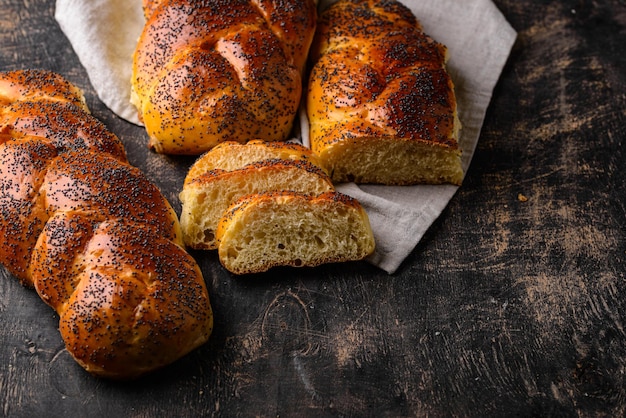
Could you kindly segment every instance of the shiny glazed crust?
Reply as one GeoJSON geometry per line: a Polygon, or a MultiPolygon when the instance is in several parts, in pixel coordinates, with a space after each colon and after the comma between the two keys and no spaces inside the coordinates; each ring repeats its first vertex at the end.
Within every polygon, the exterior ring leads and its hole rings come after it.
{"type": "Polygon", "coordinates": [[[302,75],[309,47],[314,36],[316,9],[313,0],[289,0],[280,2],[268,0],[221,0],[205,1],[183,0],[164,0],[160,1],[144,1],[144,10],[147,20],[138,42],[133,61],[132,90],[131,100],[137,108],[150,138],[149,146],[158,152],[173,154],[201,154],[221,142],[229,140],[243,142],[251,138],[278,141],[287,139],[292,127],[302,92],[302,75]]]}
{"type": "Polygon", "coordinates": [[[447,49],[423,33],[419,23],[409,9],[394,0],[340,0],[321,14],[311,52],[311,59],[314,64],[309,80],[307,103],[312,148],[331,172],[334,182],[355,181],[359,183],[404,184],[425,183],[448,183],[460,184],[463,176],[457,139],[460,126],[458,119],[453,84],[445,68],[447,49]]]}
{"type": "Polygon", "coordinates": [[[81,91],[57,75],[42,71],[0,72],[0,101],[4,105],[0,112],[0,209],[3,215],[0,221],[0,262],[26,286],[35,288],[42,299],[56,310],[60,318],[59,329],[68,351],[87,371],[95,375],[119,379],[133,378],[171,363],[205,342],[211,333],[213,322],[209,298],[201,272],[193,259],[183,248],[182,234],[176,214],[159,190],[136,168],[127,163],[122,143],[100,123],[87,113],[81,91]]]}

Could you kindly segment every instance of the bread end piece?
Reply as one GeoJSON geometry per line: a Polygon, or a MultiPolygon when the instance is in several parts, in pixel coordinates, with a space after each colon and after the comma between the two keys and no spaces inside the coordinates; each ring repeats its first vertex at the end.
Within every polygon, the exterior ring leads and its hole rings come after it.
{"type": "Polygon", "coordinates": [[[88,372],[96,376],[118,380],[130,380],[170,364],[205,343],[213,330],[213,314],[207,289],[200,268],[192,257],[173,241],[155,235],[150,227],[123,219],[104,220],[97,214],[78,210],[57,212],[47,223],[32,256],[35,261],[32,273],[36,291],[59,315],[59,329],[69,354],[88,372]]]}
{"type": "Polygon", "coordinates": [[[458,141],[460,128],[454,84],[446,68],[447,48],[424,33],[417,19],[407,7],[395,0],[341,0],[328,7],[321,16],[311,55],[313,64],[309,78],[307,100],[311,147],[329,171],[335,183],[348,181],[388,185],[433,184],[449,183],[460,185],[463,178],[460,147],[458,141]]]}
{"type": "Polygon", "coordinates": [[[220,261],[227,270],[238,275],[263,272],[277,266],[312,267],[327,263],[362,260],[374,252],[375,242],[367,214],[358,201],[346,195],[333,191],[324,193],[315,197],[286,191],[246,196],[234,203],[220,220],[217,231],[219,242],[218,252],[220,261]]]}

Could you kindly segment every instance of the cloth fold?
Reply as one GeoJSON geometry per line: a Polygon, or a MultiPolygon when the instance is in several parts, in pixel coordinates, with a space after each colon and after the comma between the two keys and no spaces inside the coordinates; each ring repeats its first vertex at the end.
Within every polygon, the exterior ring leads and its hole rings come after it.
{"type": "MultiPolygon", "coordinates": [[[[495,87],[516,38],[516,33],[491,0],[401,0],[413,11],[427,34],[448,47],[450,57],[447,68],[455,84],[459,115],[462,125],[460,142],[463,168],[467,172],[479,138],[485,115],[495,87]]],[[[140,1],[116,0],[56,0],[55,18],[86,70],[91,83],[102,102],[117,115],[133,124],[139,124],[136,111],[129,101],[132,55],[138,38],[145,23],[140,1]]],[[[391,274],[395,272],[421,239],[432,223],[438,218],[458,189],[451,185],[388,186],[341,184],[336,189],[359,200],[367,211],[376,240],[376,251],[368,261],[391,274]]],[[[307,114],[300,112],[301,142],[308,146],[307,114]]],[[[318,6],[322,10],[332,1],[322,1],[318,6]]]]}

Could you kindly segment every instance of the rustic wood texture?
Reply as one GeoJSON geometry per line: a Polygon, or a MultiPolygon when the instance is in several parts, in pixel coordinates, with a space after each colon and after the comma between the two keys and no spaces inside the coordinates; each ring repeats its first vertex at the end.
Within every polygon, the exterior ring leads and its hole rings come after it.
{"type": "MultiPolygon", "coordinates": [[[[214,253],[194,253],[202,267],[215,309],[215,331],[209,343],[170,367],[133,383],[115,383],[90,377],[67,355],[57,329],[58,318],[32,291],[22,287],[4,269],[0,269],[0,415],[13,417],[212,416],[316,417],[407,416],[624,416],[626,412],[626,279],[625,137],[626,133],[626,7],[624,1],[495,0],[519,36],[492,100],[477,151],[465,182],[441,217],[395,275],[389,275],[365,263],[323,266],[315,269],[280,269],[245,279],[232,277],[219,264],[214,253]]],[[[131,162],[146,172],[180,211],[178,192],[191,159],[164,157],[147,151],[144,131],[117,118],[97,100],[84,71],[53,18],[53,0],[0,0],[0,69],[45,68],[58,72],[85,89],[91,111],[125,142],[131,162]]]]}

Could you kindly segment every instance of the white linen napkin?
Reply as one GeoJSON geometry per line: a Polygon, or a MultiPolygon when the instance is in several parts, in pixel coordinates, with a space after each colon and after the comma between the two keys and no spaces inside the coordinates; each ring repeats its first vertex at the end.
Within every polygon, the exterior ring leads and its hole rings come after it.
{"type": "MultiPolygon", "coordinates": [[[[494,89],[516,38],[516,33],[491,0],[403,0],[421,22],[425,32],[449,48],[448,70],[455,84],[459,115],[462,125],[460,143],[463,154],[462,160],[464,171],[468,169],[479,137],[485,115],[494,89]]],[[[132,54],[144,24],[140,0],[56,0],[55,17],[87,72],[91,83],[102,102],[121,118],[139,125],[135,108],[129,103],[132,54]]],[[[356,185],[351,183],[337,185],[338,190],[359,200],[368,213],[376,241],[376,252],[367,260],[392,275],[411,252],[457,191],[458,187],[450,185],[432,186],[396,186],[356,185]]],[[[306,113],[300,112],[301,140],[306,144],[308,140],[306,113]]],[[[323,0],[319,5],[322,11],[333,0],[323,0]]]]}

